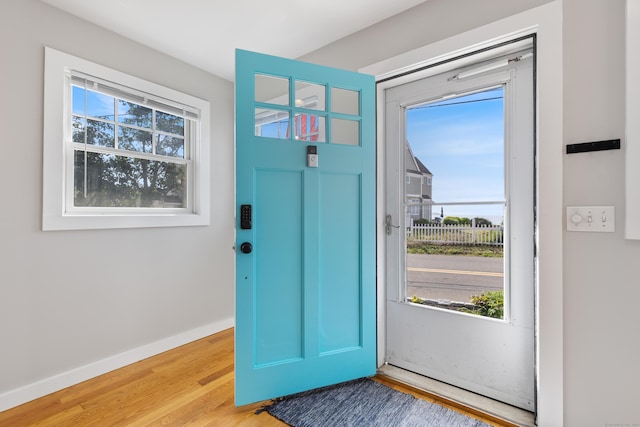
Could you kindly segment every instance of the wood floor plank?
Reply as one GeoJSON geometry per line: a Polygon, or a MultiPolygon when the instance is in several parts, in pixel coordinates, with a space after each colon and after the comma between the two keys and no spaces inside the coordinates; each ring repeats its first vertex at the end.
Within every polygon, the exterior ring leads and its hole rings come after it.
{"type": "MultiPolygon", "coordinates": [[[[191,415],[191,413],[203,409],[198,406],[218,406],[214,398],[218,392],[217,389],[223,385],[229,383],[233,383],[233,373],[232,372],[218,378],[217,380],[210,382],[205,386],[198,387],[188,392],[177,395],[170,399],[166,399],[161,402],[157,402],[154,407],[149,408],[145,411],[141,411],[138,417],[128,415],[124,420],[129,421],[128,425],[146,425],[152,425],[155,421],[165,419],[180,418],[184,412],[191,415]]],[[[170,425],[183,425],[175,423],[170,425]]]]}
{"type": "MultiPolygon", "coordinates": [[[[255,413],[270,401],[238,407],[234,404],[234,332],[232,328],[130,365],[0,413],[0,426],[22,427],[44,426],[48,427],[123,426],[129,427],[168,426],[282,427],[287,425],[265,412],[255,413]]],[[[420,398],[443,403],[410,388],[378,378],[377,380],[401,391],[411,393],[420,398]]],[[[491,419],[482,420],[495,426],[508,426],[491,419]]],[[[465,413],[470,416],[483,419],[479,414],[465,413]]],[[[464,408],[451,407],[459,412],[465,412],[464,408]]]]}

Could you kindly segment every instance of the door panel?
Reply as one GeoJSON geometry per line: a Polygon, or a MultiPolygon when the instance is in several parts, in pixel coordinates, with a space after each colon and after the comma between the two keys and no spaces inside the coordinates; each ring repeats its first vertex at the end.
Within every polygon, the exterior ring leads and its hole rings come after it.
{"type": "Polygon", "coordinates": [[[375,166],[374,82],[373,77],[244,51],[236,51],[236,206],[252,205],[252,229],[242,228],[239,219],[236,237],[236,404],[241,405],[374,374],[376,369],[375,264],[375,166]],[[317,166],[307,162],[308,146],[317,152],[317,166]],[[243,253],[241,247],[246,242],[253,246],[251,253],[243,253]]]}
{"type": "Polygon", "coordinates": [[[533,409],[532,403],[534,354],[531,350],[531,332],[528,328],[507,327],[499,321],[464,316],[446,311],[429,310],[423,307],[406,304],[388,303],[387,307],[389,319],[394,316],[398,321],[393,329],[389,329],[387,351],[389,363],[420,374],[529,410],[533,409]],[[416,345],[417,337],[429,343],[427,346],[416,345]],[[405,331],[413,331],[411,339],[406,339],[405,331]],[[461,335],[454,331],[464,331],[461,335]],[[495,357],[497,351],[500,357],[495,357]]]}
{"type": "Polygon", "coordinates": [[[255,217],[255,236],[254,247],[269,250],[255,250],[255,270],[260,273],[261,281],[268,282],[270,286],[256,287],[255,299],[261,303],[256,305],[256,333],[259,338],[256,348],[256,366],[288,360],[301,359],[303,355],[303,295],[300,285],[303,281],[303,273],[301,259],[303,244],[303,230],[302,226],[303,210],[302,190],[303,176],[300,171],[287,171],[257,170],[255,174],[256,191],[255,212],[260,212],[255,217]],[[271,307],[287,306],[287,309],[274,311],[271,307]]]}
{"type": "Polygon", "coordinates": [[[362,315],[360,305],[360,292],[358,284],[362,281],[360,266],[357,260],[361,257],[359,244],[361,231],[359,225],[361,213],[357,195],[361,194],[360,176],[354,175],[322,174],[320,180],[320,221],[322,230],[332,230],[320,237],[320,274],[322,285],[320,289],[320,354],[327,354],[361,346],[362,315]]]}

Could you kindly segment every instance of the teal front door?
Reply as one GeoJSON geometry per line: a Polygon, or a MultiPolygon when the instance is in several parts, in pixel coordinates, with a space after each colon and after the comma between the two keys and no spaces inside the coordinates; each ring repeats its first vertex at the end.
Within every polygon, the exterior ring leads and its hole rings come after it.
{"type": "Polygon", "coordinates": [[[376,188],[375,150],[375,86],[374,77],[245,51],[237,50],[236,55],[236,344],[235,352],[236,405],[242,405],[375,374],[376,360],[375,192],[376,188]]]}

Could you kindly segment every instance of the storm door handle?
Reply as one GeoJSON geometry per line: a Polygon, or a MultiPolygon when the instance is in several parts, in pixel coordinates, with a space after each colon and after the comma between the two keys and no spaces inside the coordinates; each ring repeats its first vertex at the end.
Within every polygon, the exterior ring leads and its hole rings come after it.
{"type": "Polygon", "coordinates": [[[389,214],[387,214],[385,220],[385,230],[387,235],[391,235],[392,229],[393,228],[400,228],[400,226],[398,225],[393,225],[392,222],[392,216],[389,214]]]}

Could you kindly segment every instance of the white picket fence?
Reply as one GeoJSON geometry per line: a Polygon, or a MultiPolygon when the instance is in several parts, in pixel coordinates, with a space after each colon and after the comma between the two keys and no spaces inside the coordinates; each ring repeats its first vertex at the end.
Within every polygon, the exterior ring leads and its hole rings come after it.
{"type": "Polygon", "coordinates": [[[503,245],[503,227],[499,225],[476,225],[474,220],[471,225],[419,224],[414,224],[413,220],[410,220],[407,229],[407,240],[422,241],[453,244],[465,244],[494,245],[499,246],[503,245]]]}

